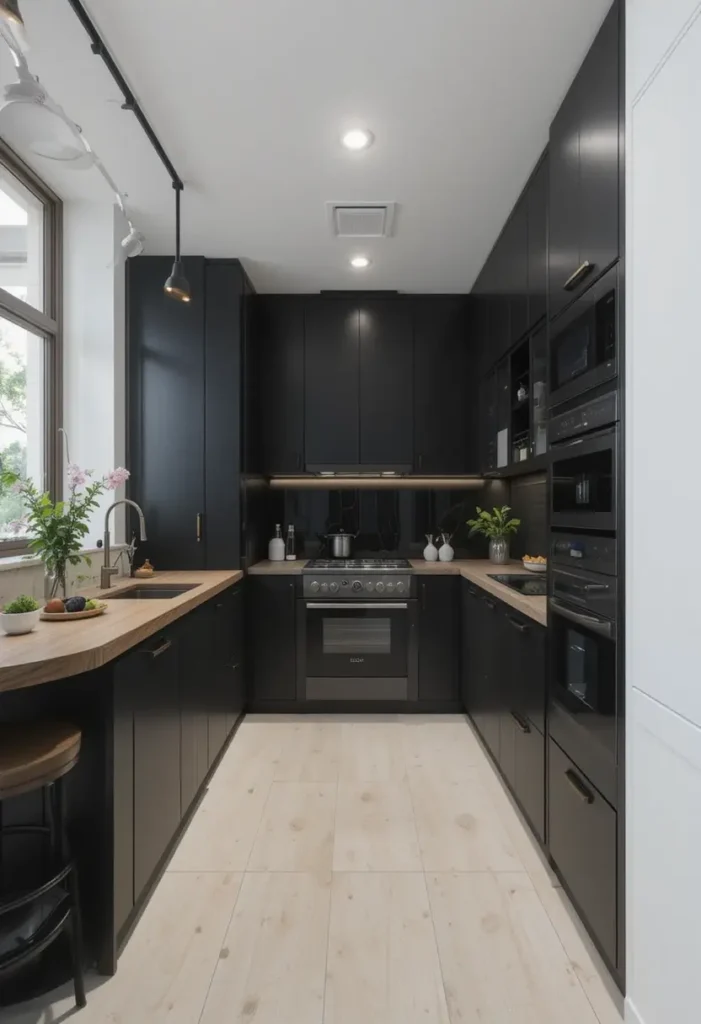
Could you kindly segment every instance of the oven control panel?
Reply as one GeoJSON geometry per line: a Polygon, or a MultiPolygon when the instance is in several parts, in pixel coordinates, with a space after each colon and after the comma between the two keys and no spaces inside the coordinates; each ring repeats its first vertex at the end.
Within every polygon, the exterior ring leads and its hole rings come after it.
{"type": "Polygon", "coordinates": [[[411,576],[407,574],[388,573],[384,574],[342,574],[330,576],[326,575],[317,577],[312,573],[303,576],[303,596],[308,599],[327,598],[333,600],[366,600],[370,598],[383,600],[404,599],[411,597],[411,576]]]}

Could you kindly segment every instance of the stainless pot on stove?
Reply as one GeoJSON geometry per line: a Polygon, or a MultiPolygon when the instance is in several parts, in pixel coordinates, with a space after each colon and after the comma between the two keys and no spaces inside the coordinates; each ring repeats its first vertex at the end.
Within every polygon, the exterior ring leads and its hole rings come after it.
{"type": "Polygon", "coordinates": [[[357,536],[357,534],[348,534],[343,531],[326,535],[325,538],[330,544],[332,558],[350,558],[352,551],[352,542],[357,536]]]}

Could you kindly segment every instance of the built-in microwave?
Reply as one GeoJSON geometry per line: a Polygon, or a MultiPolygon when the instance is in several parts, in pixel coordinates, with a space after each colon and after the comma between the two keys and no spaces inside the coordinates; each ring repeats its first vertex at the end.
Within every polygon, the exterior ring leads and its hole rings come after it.
{"type": "Polygon", "coordinates": [[[550,369],[550,407],[566,402],[617,376],[618,368],[618,270],[615,266],[595,284],[569,309],[551,324],[549,349],[550,369]]]}
{"type": "Polygon", "coordinates": [[[551,527],[556,529],[575,530],[616,531],[617,525],[617,468],[618,430],[616,426],[577,438],[552,448],[550,500],[551,504],[551,527]]]}

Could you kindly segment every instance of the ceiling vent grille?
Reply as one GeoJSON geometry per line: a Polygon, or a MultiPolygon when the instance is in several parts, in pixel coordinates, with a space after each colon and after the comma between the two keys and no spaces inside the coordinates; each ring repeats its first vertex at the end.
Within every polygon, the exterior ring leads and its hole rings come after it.
{"type": "Polygon", "coordinates": [[[392,202],[357,203],[345,202],[328,202],[326,206],[330,227],[334,236],[341,238],[370,238],[391,237],[394,222],[396,204],[392,202]]]}

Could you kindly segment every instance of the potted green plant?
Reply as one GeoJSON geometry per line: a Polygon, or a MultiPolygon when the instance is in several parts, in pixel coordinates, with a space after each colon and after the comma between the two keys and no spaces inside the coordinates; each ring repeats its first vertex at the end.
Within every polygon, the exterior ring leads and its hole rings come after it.
{"type": "Polygon", "coordinates": [[[506,505],[501,507],[495,507],[491,513],[476,506],[476,519],[467,520],[467,524],[470,528],[469,536],[482,535],[489,539],[489,559],[496,564],[505,564],[509,559],[509,536],[516,533],[521,523],[520,519],[508,517],[512,508],[506,505]]]}
{"type": "Polygon", "coordinates": [[[0,616],[0,626],[7,635],[19,635],[31,632],[36,626],[40,619],[40,606],[34,598],[27,595],[21,595],[5,606],[0,616]]]}

